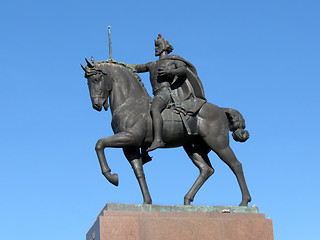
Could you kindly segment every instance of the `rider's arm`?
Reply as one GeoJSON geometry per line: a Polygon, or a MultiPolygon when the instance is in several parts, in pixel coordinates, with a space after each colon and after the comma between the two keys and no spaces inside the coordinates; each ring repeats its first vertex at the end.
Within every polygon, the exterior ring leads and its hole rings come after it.
{"type": "Polygon", "coordinates": [[[144,72],[148,72],[150,68],[149,67],[152,62],[148,62],[150,63],[142,64],[127,64],[128,66],[129,67],[135,71],[135,72],[139,73],[144,72]]]}
{"type": "Polygon", "coordinates": [[[181,61],[175,61],[176,68],[172,70],[171,74],[175,76],[186,76],[187,74],[187,67],[185,63],[181,61]]]}
{"type": "Polygon", "coordinates": [[[161,69],[160,68],[158,72],[159,76],[179,76],[177,77],[186,76],[187,74],[187,68],[186,64],[181,61],[175,61],[175,64],[176,68],[174,69],[167,69],[165,68],[161,69]]]}

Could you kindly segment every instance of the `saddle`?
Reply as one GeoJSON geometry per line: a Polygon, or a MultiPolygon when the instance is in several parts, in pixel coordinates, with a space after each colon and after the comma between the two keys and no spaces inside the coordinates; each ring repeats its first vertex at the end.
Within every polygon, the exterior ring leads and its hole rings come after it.
{"type": "Polygon", "coordinates": [[[189,126],[187,122],[188,119],[196,114],[206,102],[206,100],[198,98],[192,98],[182,101],[174,101],[168,105],[167,109],[166,109],[162,112],[163,120],[166,121],[173,121],[182,122],[188,134],[188,135],[192,135],[192,133],[189,126]]]}
{"type": "Polygon", "coordinates": [[[197,113],[206,102],[206,100],[198,98],[191,98],[183,101],[179,101],[171,103],[168,106],[168,108],[175,113],[178,114],[182,113],[185,117],[191,116],[197,113]]]}

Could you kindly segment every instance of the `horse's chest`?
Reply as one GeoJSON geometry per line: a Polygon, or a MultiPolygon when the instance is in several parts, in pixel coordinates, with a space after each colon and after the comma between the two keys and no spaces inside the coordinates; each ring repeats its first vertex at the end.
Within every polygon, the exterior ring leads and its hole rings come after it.
{"type": "Polygon", "coordinates": [[[114,132],[115,133],[117,133],[125,131],[130,128],[132,128],[139,119],[147,117],[146,116],[146,111],[148,104],[148,102],[142,100],[140,101],[132,102],[129,104],[125,106],[121,107],[121,109],[114,114],[113,115],[111,125],[114,132]]]}
{"type": "Polygon", "coordinates": [[[133,124],[130,124],[130,119],[132,122],[131,114],[126,114],[126,112],[122,112],[113,117],[112,120],[111,125],[114,132],[115,133],[123,132],[127,128],[128,124],[129,126],[133,124]]]}

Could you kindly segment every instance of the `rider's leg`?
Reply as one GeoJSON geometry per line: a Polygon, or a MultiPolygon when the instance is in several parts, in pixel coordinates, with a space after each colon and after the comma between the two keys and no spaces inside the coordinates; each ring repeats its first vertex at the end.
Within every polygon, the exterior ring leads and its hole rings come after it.
{"type": "Polygon", "coordinates": [[[163,147],[166,145],[165,144],[162,139],[162,135],[163,121],[161,114],[162,111],[166,108],[167,104],[163,99],[159,97],[155,97],[152,102],[151,109],[151,114],[153,125],[153,132],[154,136],[152,145],[150,147],[147,151],[148,152],[156,149],[157,148],[163,147]]]}

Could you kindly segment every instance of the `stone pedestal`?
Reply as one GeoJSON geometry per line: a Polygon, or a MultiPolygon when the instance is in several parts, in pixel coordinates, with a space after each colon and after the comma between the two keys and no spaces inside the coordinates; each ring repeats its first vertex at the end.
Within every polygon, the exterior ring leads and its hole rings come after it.
{"type": "Polygon", "coordinates": [[[273,240],[272,219],[265,219],[265,215],[258,212],[257,207],[195,206],[172,206],[150,205],[142,205],[120,204],[108,203],[98,216],[96,221],[87,234],[86,240],[199,240],[204,240],[208,239],[217,240],[273,240]]]}

